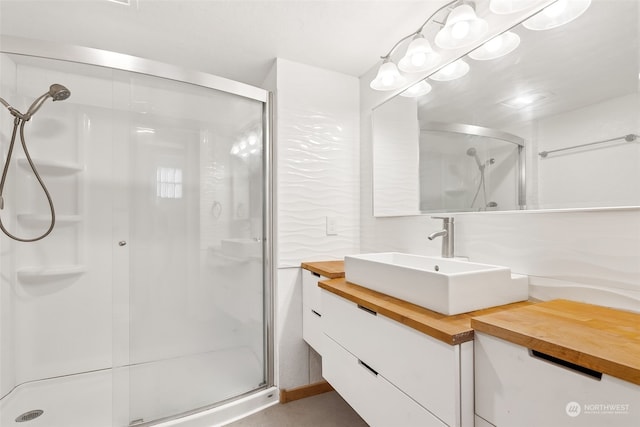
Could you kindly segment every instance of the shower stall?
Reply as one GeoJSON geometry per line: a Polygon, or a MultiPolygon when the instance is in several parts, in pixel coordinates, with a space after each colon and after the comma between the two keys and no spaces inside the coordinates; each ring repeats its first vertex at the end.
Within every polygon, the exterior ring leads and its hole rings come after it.
{"type": "MultiPolygon", "coordinates": [[[[53,83],[66,86],[72,95],[63,102],[45,103],[24,127],[25,137],[34,164],[50,192],[57,218],[52,233],[37,242],[19,242],[0,234],[0,426],[103,427],[136,425],[209,426],[278,401],[274,389],[273,356],[269,112],[269,94],[264,90],[203,73],[190,72],[174,66],[94,49],[61,47],[43,42],[4,37],[0,41],[0,96],[17,109],[25,108],[53,83]]],[[[3,192],[4,207],[0,212],[4,226],[13,234],[26,238],[43,234],[51,222],[49,204],[20,146],[16,144],[3,192]]],[[[0,113],[0,146],[4,168],[14,118],[4,107],[0,113]]]]}

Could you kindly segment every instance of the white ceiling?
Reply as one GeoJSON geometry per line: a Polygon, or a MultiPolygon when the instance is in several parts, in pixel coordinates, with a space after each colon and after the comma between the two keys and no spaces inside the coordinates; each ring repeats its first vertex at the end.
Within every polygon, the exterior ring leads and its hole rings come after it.
{"type": "Polygon", "coordinates": [[[274,59],[278,57],[339,72],[358,77],[367,72],[397,40],[418,28],[429,15],[446,2],[442,0],[409,1],[405,0],[356,0],[344,1],[278,0],[230,1],[208,0],[131,0],[129,6],[106,0],[0,0],[0,33],[10,35],[103,49],[170,63],[260,86],[274,59]]]}

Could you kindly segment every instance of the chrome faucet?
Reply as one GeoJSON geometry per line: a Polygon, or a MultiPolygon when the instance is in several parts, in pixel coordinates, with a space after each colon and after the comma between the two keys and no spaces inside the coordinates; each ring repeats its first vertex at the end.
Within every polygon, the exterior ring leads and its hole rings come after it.
{"type": "Polygon", "coordinates": [[[432,219],[443,219],[443,229],[439,231],[430,234],[428,237],[429,240],[433,240],[438,237],[442,237],[442,245],[441,256],[444,258],[454,258],[454,217],[432,217],[432,219]]]}

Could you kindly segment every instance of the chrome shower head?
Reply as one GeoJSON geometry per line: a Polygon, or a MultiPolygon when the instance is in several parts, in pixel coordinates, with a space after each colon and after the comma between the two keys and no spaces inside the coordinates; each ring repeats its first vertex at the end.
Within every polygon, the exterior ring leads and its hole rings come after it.
{"type": "Polygon", "coordinates": [[[48,97],[51,97],[53,101],[59,101],[67,99],[70,95],[70,91],[64,86],[60,84],[52,84],[50,87],[49,91],[48,91],[36,99],[31,105],[27,111],[23,116],[24,120],[29,120],[40,108],[44,103],[48,97]]]}
{"type": "Polygon", "coordinates": [[[474,157],[475,160],[480,171],[483,171],[485,166],[482,163],[479,158],[477,154],[477,151],[475,147],[470,147],[465,153],[469,156],[474,157]]]}
{"type": "Polygon", "coordinates": [[[6,107],[16,118],[27,121],[37,112],[48,98],[51,97],[53,101],[61,101],[70,97],[70,91],[64,86],[60,84],[52,84],[47,92],[42,95],[35,100],[28,109],[26,113],[23,114],[13,107],[6,101],[0,97],[0,103],[6,107]]]}
{"type": "Polygon", "coordinates": [[[67,99],[70,95],[70,91],[64,86],[60,84],[52,84],[49,90],[48,95],[52,97],[53,101],[61,101],[67,99]]]}

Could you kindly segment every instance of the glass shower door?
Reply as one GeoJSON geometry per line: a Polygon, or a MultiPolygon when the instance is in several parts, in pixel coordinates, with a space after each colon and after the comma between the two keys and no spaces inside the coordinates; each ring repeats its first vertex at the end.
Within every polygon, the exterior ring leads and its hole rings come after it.
{"type": "Polygon", "coordinates": [[[125,368],[116,373],[117,382],[128,383],[126,403],[122,401],[124,395],[114,396],[116,406],[128,405],[128,424],[138,424],[186,413],[216,404],[260,388],[266,384],[265,361],[263,225],[264,211],[264,183],[262,121],[263,102],[193,85],[148,76],[119,72],[114,82],[114,97],[123,116],[115,120],[118,135],[113,162],[115,180],[118,184],[114,234],[118,244],[114,251],[116,262],[124,268],[114,286],[128,312],[128,328],[119,331],[128,337],[128,347],[114,356],[125,368]]]}

